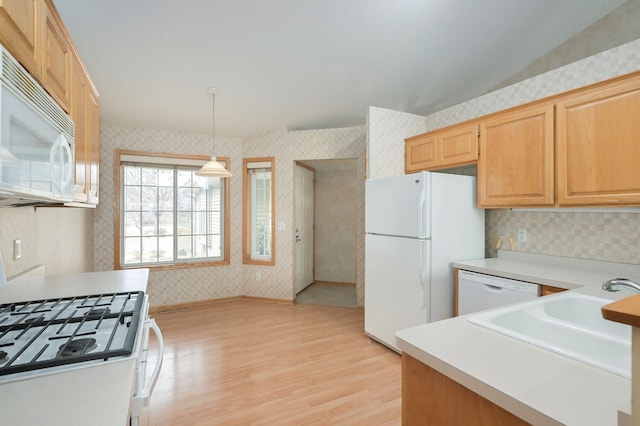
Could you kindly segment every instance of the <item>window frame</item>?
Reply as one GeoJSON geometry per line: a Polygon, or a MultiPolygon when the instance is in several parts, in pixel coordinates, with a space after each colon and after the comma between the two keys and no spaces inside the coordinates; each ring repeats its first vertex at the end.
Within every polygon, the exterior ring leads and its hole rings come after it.
{"type": "MultiPolygon", "coordinates": [[[[207,260],[182,261],[174,263],[127,265],[121,264],[121,219],[122,215],[121,208],[121,188],[122,178],[120,174],[122,163],[121,159],[123,155],[141,156],[182,160],[190,160],[201,161],[203,165],[210,160],[209,156],[162,153],[132,150],[116,149],[114,153],[114,180],[115,184],[114,217],[114,269],[118,270],[139,268],[143,267],[155,270],[165,270],[217,266],[230,265],[230,183],[228,178],[224,178],[223,186],[224,190],[223,201],[224,205],[222,222],[223,230],[223,258],[215,261],[207,260]]],[[[217,161],[221,162],[228,170],[230,165],[229,157],[217,157],[217,161]]]]}
{"type": "Polygon", "coordinates": [[[276,252],[275,217],[275,157],[257,157],[253,158],[243,158],[243,244],[242,248],[243,252],[243,264],[249,264],[269,266],[275,266],[276,252]],[[251,176],[249,173],[250,168],[247,166],[251,163],[266,163],[270,163],[271,177],[271,183],[270,188],[271,194],[271,221],[270,225],[271,235],[271,254],[270,259],[258,259],[252,257],[252,243],[253,239],[252,218],[252,205],[251,176]]]}

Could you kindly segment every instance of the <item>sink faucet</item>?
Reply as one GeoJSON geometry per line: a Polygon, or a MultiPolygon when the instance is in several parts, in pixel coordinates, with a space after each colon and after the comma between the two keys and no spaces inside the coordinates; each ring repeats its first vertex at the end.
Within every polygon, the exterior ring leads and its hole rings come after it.
{"type": "Polygon", "coordinates": [[[602,289],[606,291],[612,292],[616,292],[623,288],[628,288],[636,292],[640,293],[640,283],[635,282],[631,280],[624,278],[615,278],[607,281],[602,284],[602,289]]]}

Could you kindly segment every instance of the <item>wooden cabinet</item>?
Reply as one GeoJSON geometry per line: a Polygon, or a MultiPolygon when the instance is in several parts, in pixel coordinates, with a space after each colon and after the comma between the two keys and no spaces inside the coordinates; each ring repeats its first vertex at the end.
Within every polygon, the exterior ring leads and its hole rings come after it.
{"type": "Polygon", "coordinates": [[[41,60],[41,81],[43,85],[65,110],[69,113],[69,109],[71,94],[71,77],[72,57],[71,44],[65,29],[57,13],[48,0],[42,8],[41,23],[42,39],[41,60]]]}
{"type": "Polygon", "coordinates": [[[557,133],[556,138],[557,160],[557,179],[558,205],[565,206],[640,204],[640,76],[635,78],[618,80],[606,85],[575,93],[557,103],[557,133]]]}
{"type": "Polygon", "coordinates": [[[65,111],[69,112],[71,95],[72,52],[71,43],[67,33],[51,0],[0,0],[0,42],[50,94],[65,111]]]}
{"type": "Polygon", "coordinates": [[[406,426],[419,425],[462,425],[493,426],[502,425],[506,426],[527,425],[525,421],[451,379],[403,352],[402,357],[402,424],[406,426]]]}
{"type": "Polygon", "coordinates": [[[554,104],[544,104],[526,108],[519,108],[493,115],[489,118],[480,122],[480,156],[478,162],[478,207],[549,206],[554,205],[554,104]]]}
{"type": "Polygon", "coordinates": [[[437,166],[437,137],[431,134],[424,134],[405,139],[405,173],[411,173],[431,169],[437,166]]]}
{"type": "Polygon", "coordinates": [[[466,165],[475,163],[478,158],[478,124],[467,124],[462,126],[456,126],[431,132],[405,139],[405,174],[419,171],[466,165]]]}
{"type": "Polygon", "coordinates": [[[97,204],[98,200],[97,190],[98,182],[99,138],[99,106],[97,100],[97,95],[89,77],[79,59],[74,56],[73,71],[73,86],[71,108],[71,115],[76,125],[75,140],[75,174],[74,201],[93,204],[97,204]]]}
{"type": "Polygon", "coordinates": [[[540,288],[540,296],[544,296],[559,293],[567,290],[567,289],[551,286],[545,285],[541,285],[540,288]]]}
{"type": "Polygon", "coordinates": [[[99,106],[97,94],[94,90],[90,90],[88,94],[89,113],[88,124],[89,154],[89,167],[88,202],[92,204],[98,204],[99,198],[99,140],[100,136],[99,129],[99,106]]]}
{"type": "Polygon", "coordinates": [[[32,74],[36,76],[40,76],[39,59],[39,52],[40,44],[39,39],[40,33],[38,29],[38,14],[40,11],[41,0],[0,0],[0,43],[32,74]]]}

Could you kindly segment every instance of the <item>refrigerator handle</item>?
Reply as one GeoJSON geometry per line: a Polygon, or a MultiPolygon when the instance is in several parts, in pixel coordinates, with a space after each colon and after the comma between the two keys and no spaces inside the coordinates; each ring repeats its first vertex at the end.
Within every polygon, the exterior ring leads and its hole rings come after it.
{"type": "Polygon", "coordinates": [[[420,265],[419,269],[420,277],[419,281],[420,291],[420,300],[421,308],[425,308],[426,305],[425,300],[425,290],[427,278],[427,272],[425,265],[426,265],[425,256],[425,246],[429,241],[421,241],[420,245],[419,256],[419,265],[420,265]]]}
{"type": "Polygon", "coordinates": [[[419,211],[421,212],[420,216],[419,231],[419,238],[423,238],[427,237],[425,227],[426,229],[426,223],[427,219],[426,217],[427,213],[426,208],[426,191],[422,191],[420,194],[419,203],[419,211]]]}

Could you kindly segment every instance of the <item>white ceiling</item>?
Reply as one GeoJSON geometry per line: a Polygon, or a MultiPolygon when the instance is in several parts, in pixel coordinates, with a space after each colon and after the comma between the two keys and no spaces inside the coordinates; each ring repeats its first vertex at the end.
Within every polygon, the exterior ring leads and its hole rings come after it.
{"type": "Polygon", "coordinates": [[[211,99],[206,89],[212,85],[220,88],[216,100],[216,135],[245,136],[277,128],[306,129],[363,125],[370,105],[425,115],[484,93],[622,4],[624,0],[206,0],[54,0],[56,5],[100,93],[101,119],[106,123],[207,133],[211,133],[211,99]]]}

